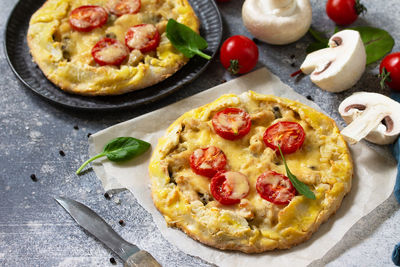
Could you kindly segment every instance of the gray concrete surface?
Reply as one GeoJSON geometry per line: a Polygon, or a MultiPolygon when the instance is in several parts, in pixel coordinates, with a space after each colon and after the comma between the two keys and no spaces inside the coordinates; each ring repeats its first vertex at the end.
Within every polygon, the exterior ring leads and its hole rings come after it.
{"type": "MultiPolygon", "coordinates": [[[[120,122],[162,107],[233,78],[222,67],[218,59],[214,60],[206,71],[195,81],[169,97],[152,105],[126,111],[102,113],[73,111],[45,102],[22,85],[13,74],[5,59],[4,50],[1,48],[0,57],[0,261],[1,266],[111,266],[110,257],[116,257],[112,252],[81,230],[66,212],[52,198],[61,195],[82,201],[94,209],[126,239],[149,251],[164,266],[210,266],[207,262],[184,254],[163,238],[147,212],[139,206],[133,196],[126,191],[113,196],[114,201],[117,197],[121,203],[105,199],[100,183],[91,171],[79,177],[74,174],[75,170],[88,156],[87,135],[120,122]],[[31,181],[30,174],[37,175],[37,182],[31,181]],[[125,227],[118,224],[120,219],[126,221],[125,227]],[[60,149],[65,152],[65,157],[59,154],[60,149]],[[73,129],[76,124],[80,129],[73,129]]],[[[394,244],[400,241],[400,206],[393,196],[356,224],[334,248],[322,259],[310,266],[393,266],[390,258],[394,244]]],[[[309,96],[340,124],[344,125],[336,110],[341,100],[357,90],[380,91],[377,77],[377,65],[369,66],[357,86],[348,91],[338,94],[327,93],[317,88],[306,77],[297,83],[289,76],[300,64],[305,56],[305,48],[312,38],[307,35],[296,43],[285,46],[273,46],[259,43],[260,59],[257,67],[265,66],[300,93],[309,96]],[[291,55],[295,55],[295,67],[291,66],[291,55]]],[[[394,46],[394,51],[400,50],[400,21],[398,0],[376,1],[364,0],[369,10],[367,15],[357,21],[354,25],[371,25],[388,30],[398,43],[394,46]]],[[[224,38],[237,34],[249,35],[241,21],[241,6],[244,1],[232,0],[228,3],[219,5],[225,27],[224,38]]],[[[325,14],[325,1],[313,0],[313,26],[320,30],[333,31],[334,25],[325,14]]],[[[0,0],[0,32],[4,32],[5,22],[17,0],[0,0]]],[[[117,264],[121,266],[121,261],[117,258],[117,264]]],[[[1,34],[0,42],[5,38],[1,34]]],[[[386,177],[381,177],[383,183],[386,177]]]]}

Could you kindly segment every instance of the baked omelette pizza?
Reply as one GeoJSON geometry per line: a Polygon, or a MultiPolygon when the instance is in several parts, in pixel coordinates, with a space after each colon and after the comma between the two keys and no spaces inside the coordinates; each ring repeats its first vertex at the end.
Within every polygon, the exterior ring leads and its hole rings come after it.
{"type": "Polygon", "coordinates": [[[155,149],[149,166],[153,201],[169,226],[179,228],[194,239],[210,246],[225,250],[236,250],[248,253],[258,253],[269,250],[290,248],[310,238],[313,232],[337,210],[346,194],[350,191],[353,172],[353,166],[349,150],[334,121],[325,115],[303,104],[291,100],[270,95],[263,95],[250,91],[238,96],[232,94],[224,95],[213,102],[185,113],[169,127],[155,149]],[[283,160],[284,158],[291,172],[314,193],[315,199],[309,198],[299,193],[288,178],[283,160]],[[280,157],[279,147],[285,158],[280,157]]]}
{"type": "Polygon", "coordinates": [[[33,14],[30,21],[27,38],[29,47],[34,60],[48,79],[65,91],[83,95],[117,95],[151,86],[169,77],[187,63],[188,59],[172,46],[165,33],[167,21],[172,18],[198,32],[199,28],[199,21],[187,0],[47,0],[41,8],[33,14]]]}

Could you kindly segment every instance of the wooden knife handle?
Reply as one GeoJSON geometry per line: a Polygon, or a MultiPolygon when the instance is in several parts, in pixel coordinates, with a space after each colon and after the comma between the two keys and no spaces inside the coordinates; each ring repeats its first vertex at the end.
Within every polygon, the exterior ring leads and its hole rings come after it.
{"type": "Polygon", "coordinates": [[[161,267],[161,266],[151,254],[146,251],[142,250],[140,250],[140,251],[130,256],[127,260],[124,265],[124,267],[161,267]]]}

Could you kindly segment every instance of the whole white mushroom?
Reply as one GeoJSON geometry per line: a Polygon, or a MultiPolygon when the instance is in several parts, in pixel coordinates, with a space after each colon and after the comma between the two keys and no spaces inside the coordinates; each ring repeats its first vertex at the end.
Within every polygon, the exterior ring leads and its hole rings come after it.
{"type": "Polygon", "coordinates": [[[246,28],[248,29],[253,36],[267,43],[281,45],[288,44],[296,41],[306,34],[311,24],[312,16],[312,9],[309,0],[246,0],[242,8],[242,19],[246,28]]]}

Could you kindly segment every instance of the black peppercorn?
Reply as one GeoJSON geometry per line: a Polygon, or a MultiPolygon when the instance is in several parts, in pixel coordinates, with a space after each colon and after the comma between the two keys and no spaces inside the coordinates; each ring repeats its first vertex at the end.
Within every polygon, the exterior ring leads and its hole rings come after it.
{"type": "Polygon", "coordinates": [[[88,133],[87,135],[88,139],[92,134],[90,133],[88,133]]]}
{"type": "Polygon", "coordinates": [[[110,263],[114,265],[116,264],[116,260],[112,257],[111,259],[110,257],[110,263]]]}
{"type": "Polygon", "coordinates": [[[36,182],[38,180],[35,174],[31,174],[30,177],[32,180],[32,181],[36,182]]]}
{"type": "Polygon", "coordinates": [[[112,199],[111,198],[110,195],[106,192],[104,195],[104,197],[108,200],[112,199]]]}
{"type": "Polygon", "coordinates": [[[63,158],[65,155],[64,151],[60,150],[59,153],[63,158]]]}
{"type": "Polygon", "coordinates": [[[119,220],[119,224],[122,226],[126,225],[125,224],[125,222],[123,220],[119,220]]]}
{"type": "Polygon", "coordinates": [[[79,129],[78,125],[74,125],[73,127],[76,131],[77,130],[79,129]]]}

